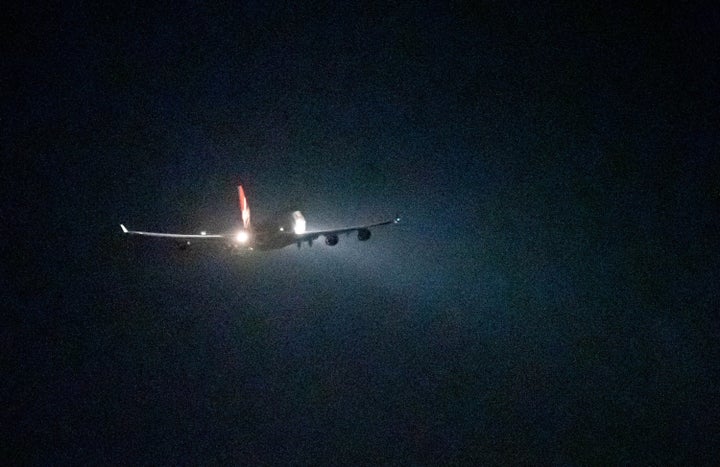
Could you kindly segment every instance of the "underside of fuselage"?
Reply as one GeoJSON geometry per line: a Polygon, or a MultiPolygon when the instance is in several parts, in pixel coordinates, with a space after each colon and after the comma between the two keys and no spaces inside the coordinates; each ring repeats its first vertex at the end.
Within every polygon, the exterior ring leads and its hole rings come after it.
{"type": "Polygon", "coordinates": [[[254,231],[251,235],[251,244],[253,249],[262,250],[270,250],[283,248],[296,242],[295,235],[289,232],[279,231],[274,231],[270,232],[260,230],[262,231],[254,231]]]}
{"type": "Polygon", "coordinates": [[[271,219],[253,226],[250,236],[250,243],[253,249],[262,250],[269,250],[280,249],[298,242],[295,232],[304,232],[305,228],[305,219],[299,211],[294,211],[290,213],[275,214],[271,219]],[[298,221],[302,222],[302,230],[298,231],[298,221]]]}

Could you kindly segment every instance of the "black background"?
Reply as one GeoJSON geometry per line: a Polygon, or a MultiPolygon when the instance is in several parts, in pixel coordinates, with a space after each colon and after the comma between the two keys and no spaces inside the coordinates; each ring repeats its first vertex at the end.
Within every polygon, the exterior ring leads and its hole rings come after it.
{"type": "Polygon", "coordinates": [[[110,7],[70,2],[7,8],[2,54],[3,262],[2,390],[4,463],[390,463],[713,464],[718,443],[718,215],[718,9],[696,3],[640,8],[607,4],[525,6],[525,2],[445,3],[389,7],[358,3],[303,4],[254,2],[110,7]],[[310,228],[326,228],[403,216],[402,225],[376,229],[369,243],[343,237],[336,248],[319,244],[247,256],[195,250],[183,254],[164,242],[133,241],[121,235],[119,222],[136,229],[187,232],[229,230],[239,223],[235,185],[244,183],[255,221],[281,210],[303,209],[310,228]]]}

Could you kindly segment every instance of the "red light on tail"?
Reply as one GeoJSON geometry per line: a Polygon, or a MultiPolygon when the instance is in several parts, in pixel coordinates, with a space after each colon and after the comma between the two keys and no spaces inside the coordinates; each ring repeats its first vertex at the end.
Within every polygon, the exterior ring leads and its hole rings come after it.
{"type": "Polygon", "coordinates": [[[249,229],[250,225],[250,211],[248,203],[242,186],[240,184],[238,187],[239,201],[239,205],[241,212],[243,223],[244,229],[249,229]]]}

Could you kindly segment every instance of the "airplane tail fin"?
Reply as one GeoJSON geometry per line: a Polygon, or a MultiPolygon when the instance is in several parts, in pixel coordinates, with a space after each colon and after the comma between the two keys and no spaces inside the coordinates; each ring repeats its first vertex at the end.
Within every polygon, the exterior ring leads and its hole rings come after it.
{"type": "Polygon", "coordinates": [[[240,184],[238,187],[239,201],[239,205],[241,212],[242,219],[244,228],[249,230],[250,226],[250,210],[249,205],[242,186],[240,184]]]}

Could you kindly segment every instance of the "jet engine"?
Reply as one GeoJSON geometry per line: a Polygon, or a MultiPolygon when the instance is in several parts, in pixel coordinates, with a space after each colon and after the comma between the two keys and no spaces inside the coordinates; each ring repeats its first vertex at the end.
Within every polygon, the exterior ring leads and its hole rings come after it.
{"type": "Polygon", "coordinates": [[[337,244],[339,240],[337,235],[335,234],[328,234],[326,235],[325,236],[325,241],[326,245],[333,246],[337,244]]]}
{"type": "Polygon", "coordinates": [[[371,236],[371,233],[369,229],[359,229],[357,234],[359,242],[360,241],[364,241],[368,240],[371,236]]]}

